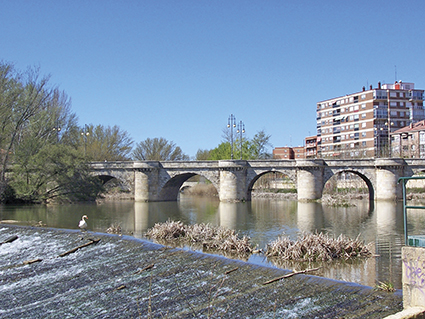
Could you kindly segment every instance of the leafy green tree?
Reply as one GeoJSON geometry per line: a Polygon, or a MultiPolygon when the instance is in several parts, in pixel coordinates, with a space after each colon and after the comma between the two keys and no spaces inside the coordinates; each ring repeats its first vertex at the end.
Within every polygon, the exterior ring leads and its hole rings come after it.
{"type": "Polygon", "coordinates": [[[228,142],[223,142],[220,144],[215,148],[210,151],[209,161],[210,160],[219,160],[230,159],[231,157],[231,144],[228,142]]]}
{"type": "Polygon", "coordinates": [[[133,159],[138,160],[174,161],[189,160],[189,156],[183,153],[180,147],[176,146],[172,141],[169,141],[164,138],[147,138],[147,139],[137,144],[132,154],[133,159]]]}
{"type": "Polygon", "coordinates": [[[66,94],[48,84],[49,77],[41,77],[38,69],[29,69],[24,73],[17,72],[11,64],[0,62],[0,201],[5,202],[12,196],[19,200],[42,202],[53,198],[71,200],[86,198],[93,198],[101,188],[96,178],[90,176],[87,164],[77,149],[78,143],[78,128],[75,114],[70,111],[70,100],[66,94]]]}
{"type": "Polygon", "coordinates": [[[117,126],[110,127],[110,126],[105,127],[101,125],[94,126],[91,124],[80,129],[79,142],[79,149],[85,156],[88,161],[120,161],[129,160],[131,154],[133,142],[131,138],[127,132],[122,130],[117,126]]]}
{"type": "MultiPolygon", "coordinates": [[[[241,159],[241,151],[242,153],[242,159],[248,160],[263,159],[272,158],[271,154],[267,152],[267,148],[272,146],[269,142],[271,135],[267,135],[264,130],[257,132],[252,140],[242,138],[242,144],[239,137],[234,140],[233,149],[233,159],[241,159]]],[[[231,144],[225,135],[225,141],[220,144],[215,148],[209,151],[209,160],[218,160],[231,159],[231,144]]]]}
{"type": "Polygon", "coordinates": [[[14,166],[14,178],[10,181],[10,185],[15,191],[19,195],[19,199],[30,202],[44,202],[52,200],[80,201],[81,200],[94,200],[103,189],[101,181],[96,177],[90,175],[89,167],[76,149],[63,144],[57,144],[51,145],[45,144],[38,152],[34,152],[32,156],[21,156],[17,157],[18,161],[14,166]]]}

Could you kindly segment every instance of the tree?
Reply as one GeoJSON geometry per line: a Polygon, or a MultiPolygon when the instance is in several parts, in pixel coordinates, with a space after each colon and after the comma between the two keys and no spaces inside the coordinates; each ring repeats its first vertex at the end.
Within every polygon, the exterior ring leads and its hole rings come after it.
{"type": "Polygon", "coordinates": [[[271,154],[267,152],[267,147],[272,147],[272,146],[269,141],[271,136],[272,135],[267,135],[264,130],[260,130],[262,131],[257,132],[251,142],[251,152],[250,152],[253,157],[253,159],[267,159],[272,158],[272,154],[271,154]]]}
{"type": "Polygon", "coordinates": [[[210,160],[219,160],[230,159],[231,157],[231,144],[228,142],[222,142],[215,148],[210,151],[209,161],[210,160]]]}
{"type": "Polygon", "coordinates": [[[172,161],[189,160],[189,156],[183,153],[180,147],[176,146],[173,142],[161,137],[162,138],[149,138],[137,144],[132,154],[133,159],[138,160],[145,160],[168,161],[166,160],[172,161]]]}
{"type": "Polygon", "coordinates": [[[10,196],[14,196],[17,200],[33,201],[44,201],[54,198],[73,200],[85,198],[94,198],[101,189],[99,181],[88,174],[88,167],[78,150],[76,116],[70,110],[70,100],[66,94],[48,84],[49,77],[41,77],[38,69],[29,69],[24,73],[16,72],[11,64],[0,62],[0,201],[8,201],[10,196]]]}
{"type": "Polygon", "coordinates": [[[34,153],[32,156],[18,157],[18,159],[28,159],[25,161],[20,161],[14,166],[13,173],[13,178],[10,182],[10,185],[18,195],[19,199],[29,202],[44,202],[53,200],[70,201],[93,200],[103,191],[102,181],[95,176],[92,176],[85,160],[77,150],[65,144],[55,144],[51,145],[45,144],[39,151],[34,153]]]}
{"type": "MultiPolygon", "coordinates": [[[[272,158],[271,154],[267,152],[267,147],[271,147],[271,144],[269,142],[271,135],[267,135],[264,130],[257,132],[252,140],[246,139],[242,137],[242,142],[241,144],[240,137],[233,140],[234,145],[234,159],[239,159],[242,151],[242,159],[248,160],[263,159],[272,158]]],[[[208,160],[218,160],[231,159],[231,143],[227,139],[226,135],[223,135],[225,141],[220,144],[214,149],[210,150],[208,160]]],[[[225,132],[223,129],[223,133],[225,132]]]]}
{"type": "Polygon", "coordinates": [[[129,160],[133,142],[127,131],[122,131],[118,126],[109,127],[111,126],[104,127],[103,125],[97,125],[95,128],[92,124],[80,129],[79,142],[79,149],[85,156],[88,161],[118,161],[129,160]]]}
{"type": "Polygon", "coordinates": [[[206,150],[198,149],[197,153],[196,154],[196,160],[200,161],[203,160],[208,160],[210,158],[210,154],[211,150],[206,150]]]}

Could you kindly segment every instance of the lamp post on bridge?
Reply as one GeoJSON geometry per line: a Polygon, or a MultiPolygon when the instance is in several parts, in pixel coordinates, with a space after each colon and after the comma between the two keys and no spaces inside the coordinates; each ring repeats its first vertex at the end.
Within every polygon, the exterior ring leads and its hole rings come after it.
{"type": "Polygon", "coordinates": [[[61,126],[60,128],[58,121],[56,121],[56,126],[51,129],[56,132],[57,138],[57,143],[59,143],[59,135],[61,130],[61,126]]]}
{"type": "Polygon", "coordinates": [[[241,134],[240,135],[240,158],[242,161],[242,134],[245,133],[245,126],[243,122],[241,121],[240,121],[237,126],[237,133],[241,134]]]}
{"type": "Polygon", "coordinates": [[[236,119],[234,115],[232,114],[231,114],[228,119],[227,129],[228,127],[230,130],[231,148],[231,158],[233,161],[233,131],[235,127],[236,129],[236,119]]]}
{"type": "Polygon", "coordinates": [[[84,158],[86,158],[86,151],[87,137],[90,135],[87,125],[84,125],[84,127],[81,133],[82,137],[83,135],[84,143],[84,158]]]}

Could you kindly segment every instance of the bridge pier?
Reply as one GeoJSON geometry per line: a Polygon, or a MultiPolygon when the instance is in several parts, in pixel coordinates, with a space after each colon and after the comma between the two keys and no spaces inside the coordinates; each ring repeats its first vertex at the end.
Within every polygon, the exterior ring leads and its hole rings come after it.
{"type": "Polygon", "coordinates": [[[247,200],[246,187],[246,176],[247,162],[242,160],[236,160],[238,161],[230,160],[222,160],[218,163],[220,174],[220,186],[219,195],[220,201],[225,202],[234,202],[243,201],[247,200]]]}
{"type": "Polygon", "coordinates": [[[323,160],[296,160],[297,176],[297,186],[298,200],[303,201],[307,201],[319,199],[322,197],[323,185],[323,176],[324,164],[323,160]]]}
{"type": "Polygon", "coordinates": [[[146,202],[159,200],[157,198],[158,181],[159,162],[134,162],[134,198],[136,202],[146,202]]]}
{"type": "Polygon", "coordinates": [[[404,166],[404,160],[400,158],[389,158],[385,159],[376,159],[376,195],[375,200],[389,200],[394,201],[402,199],[402,191],[401,186],[398,182],[398,178],[403,176],[404,166]]]}

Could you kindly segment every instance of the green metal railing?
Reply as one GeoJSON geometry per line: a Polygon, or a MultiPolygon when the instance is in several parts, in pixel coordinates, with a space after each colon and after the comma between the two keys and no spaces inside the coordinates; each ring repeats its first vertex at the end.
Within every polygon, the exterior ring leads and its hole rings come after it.
{"type": "Polygon", "coordinates": [[[398,183],[402,182],[403,200],[403,209],[404,225],[405,245],[409,245],[408,237],[407,222],[407,209],[425,209],[425,206],[415,206],[407,205],[406,202],[406,185],[409,180],[421,180],[425,179],[425,176],[421,177],[417,176],[418,177],[401,177],[398,179],[398,183]]]}

